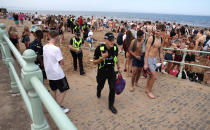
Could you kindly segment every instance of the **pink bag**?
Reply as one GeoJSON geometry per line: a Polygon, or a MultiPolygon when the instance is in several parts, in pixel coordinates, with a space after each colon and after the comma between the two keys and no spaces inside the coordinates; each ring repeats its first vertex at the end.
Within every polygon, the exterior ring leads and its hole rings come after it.
{"type": "Polygon", "coordinates": [[[176,78],[176,76],[179,72],[179,70],[170,70],[169,74],[170,72],[170,74],[175,76],[176,78]]]}

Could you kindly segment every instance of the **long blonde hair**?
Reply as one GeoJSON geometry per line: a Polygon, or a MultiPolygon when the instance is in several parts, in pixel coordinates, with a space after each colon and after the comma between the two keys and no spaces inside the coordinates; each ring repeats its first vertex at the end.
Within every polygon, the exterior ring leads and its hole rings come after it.
{"type": "Polygon", "coordinates": [[[24,26],[24,32],[30,32],[29,29],[29,27],[28,26],[24,26]]]}
{"type": "Polygon", "coordinates": [[[17,31],[16,27],[12,26],[11,26],[8,31],[8,33],[10,37],[16,35],[17,35],[17,31]]]}

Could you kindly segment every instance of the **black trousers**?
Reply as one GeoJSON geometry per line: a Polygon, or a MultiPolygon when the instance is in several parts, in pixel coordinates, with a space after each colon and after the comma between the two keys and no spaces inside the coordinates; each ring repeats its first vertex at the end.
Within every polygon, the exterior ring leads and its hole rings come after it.
{"type": "Polygon", "coordinates": [[[114,70],[114,68],[110,68],[112,67],[108,68],[102,68],[99,70],[98,71],[96,79],[98,84],[97,87],[97,92],[100,93],[101,93],[101,92],[104,87],[106,79],[108,79],[109,89],[110,89],[109,96],[109,107],[114,105],[115,97],[115,86],[116,78],[116,74],[114,70]]]}
{"type": "Polygon", "coordinates": [[[82,57],[83,59],[83,53],[81,52],[82,53],[77,53],[73,51],[70,51],[72,55],[73,59],[73,64],[75,71],[77,68],[77,58],[79,61],[80,73],[84,72],[83,66],[83,62],[82,57]]]}
{"type": "Polygon", "coordinates": [[[74,25],[72,24],[70,24],[70,28],[72,32],[73,35],[74,33],[74,25]]]}

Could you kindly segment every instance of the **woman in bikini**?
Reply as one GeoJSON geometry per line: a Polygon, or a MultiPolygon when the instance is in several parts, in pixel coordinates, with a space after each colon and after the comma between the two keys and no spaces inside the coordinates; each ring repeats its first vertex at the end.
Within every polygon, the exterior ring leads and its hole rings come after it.
{"type": "Polygon", "coordinates": [[[124,71],[127,71],[127,76],[130,76],[129,73],[130,75],[130,71],[132,58],[128,50],[129,50],[129,49],[131,42],[134,38],[131,31],[129,29],[126,33],[126,39],[125,39],[123,44],[123,48],[125,52],[125,56],[126,60],[125,63],[125,67],[124,71]]]}

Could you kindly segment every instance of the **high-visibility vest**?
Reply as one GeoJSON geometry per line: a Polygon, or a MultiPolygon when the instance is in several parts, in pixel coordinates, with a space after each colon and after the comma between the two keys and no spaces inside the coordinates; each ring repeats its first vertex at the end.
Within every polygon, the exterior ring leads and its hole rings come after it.
{"type": "Polygon", "coordinates": [[[76,30],[80,28],[76,25],[74,29],[76,30]]]}
{"type": "Polygon", "coordinates": [[[72,47],[77,48],[82,48],[80,47],[82,42],[82,38],[81,37],[79,41],[78,42],[74,36],[73,38],[73,43],[72,47]]]}
{"type": "Polygon", "coordinates": [[[89,27],[87,25],[83,25],[83,29],[89,29],[89,27]]]}
{"type": "MultiPolygon", "coordinates": [[[[112,61],[107,62],[109,61],[106,61],[106,59],[103,59],[105,60],[100,63],[99,64],[99,69],[100,69],[106,65],[107,64],[108,65],[112,65],[112,63],[114,68],[116,64],[118,59],[117,58],[116,54],[113,59],[113,63],[112,61]]],[[[100,50],[101,52],[104,51],[105,47],[103,44],[101,47],[100,45],[100,50]]],[[[114,52],[118,51],[117,50],[117,46],[114,45],[114,52]]],[[[98,57],[101,58],[101,56],[98,57]]]]}

